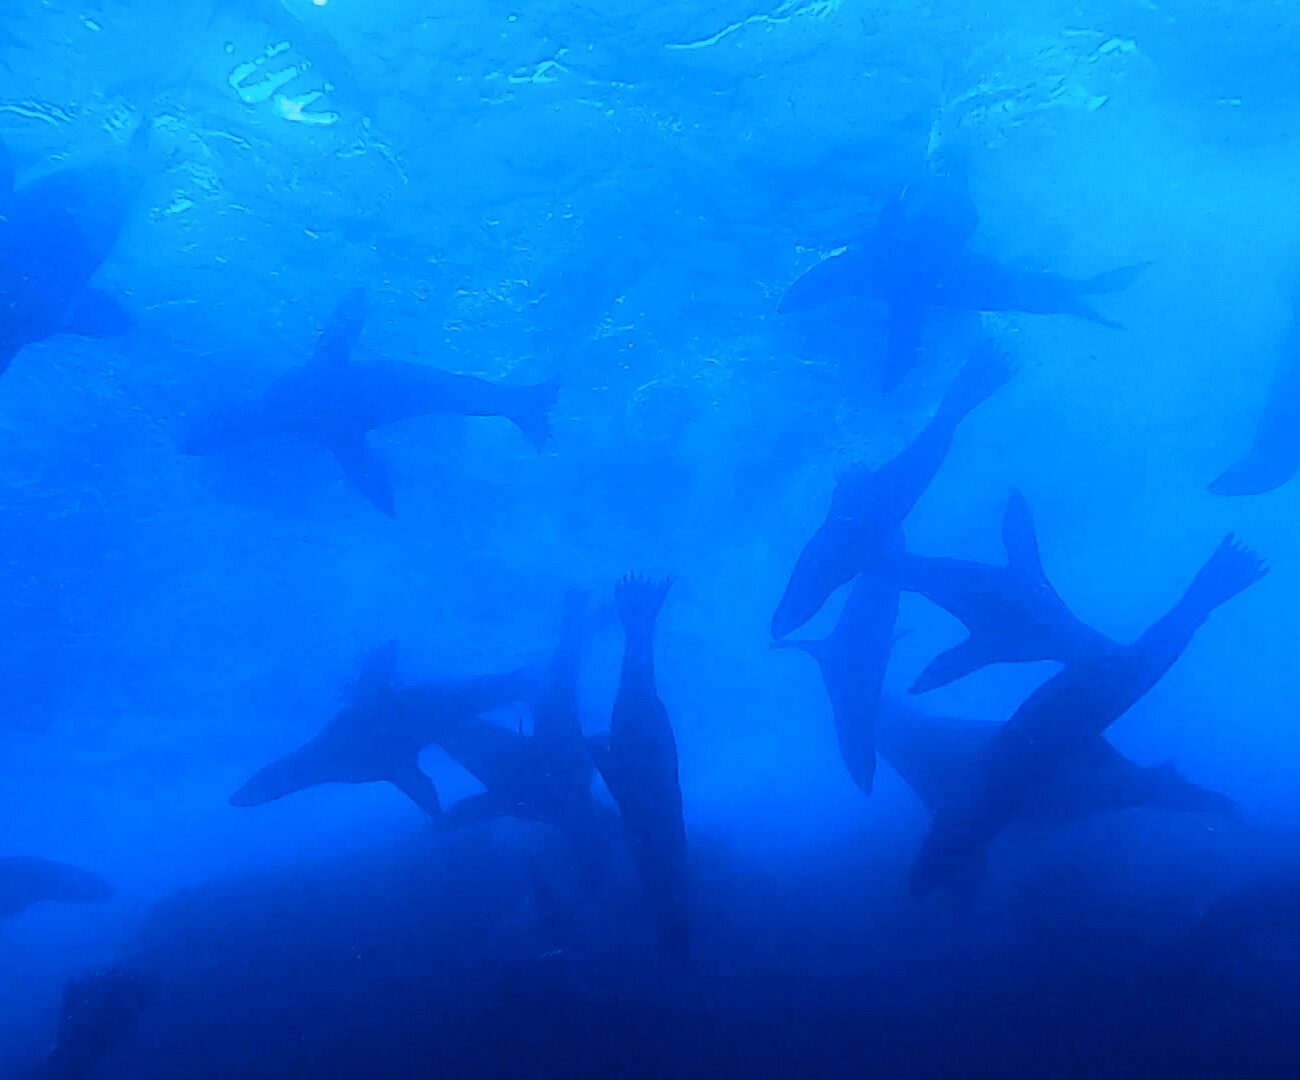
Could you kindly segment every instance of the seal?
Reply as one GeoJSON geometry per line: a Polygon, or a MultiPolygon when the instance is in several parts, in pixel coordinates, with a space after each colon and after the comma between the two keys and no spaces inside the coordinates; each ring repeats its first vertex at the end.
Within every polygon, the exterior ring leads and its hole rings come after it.
{"type": "Polygon", "coordinates": [[[941,308],[970,312],[1017,312],[1043,315],[1066,314],[1116,329],[1122,325],[1098,312],[1087,299],[1127,288],[1150,264],[1136,263],[1090,277],[1072,277],[1047,271],[1020,269],[967,249],[978,228],[979,216],[969,189],[969,149],[953,144],[929,158],[926,171],[884,204],[873,232],[810,268],[794,282],[778,304],[778,313],[806,312],[848,298],[868,298],[882,301],[887,311],[884,386],[891,389],[914,365],[931,310],[941,308]]]}
{"type": "Polygon", "coordinates": [[[33,856],[0,856],[0,919],[9,918],[37,904],[48,902],[71,903],[98,903],[108,899],[114,894],[111,885],[99,875],[64,862],[33,856]]]}
{"type": "Polygon", "coordinates": [[[990,345],[968,359],[925,429],[890,462],[875,469],[859,464],[848,469],[837,481],[825,520],[799,554],[771,622],[771,635],[781,640],[813,617],[836,590],[876,563],[889,551],[898,531],[941,467],[959,425],[971,412],[1011,378],[1014,368],[1003,354],[990,345]]]}
{"type": "Polygon", "coordinates": [[[989,843],[1022,813],[1033,792],[1062,773],[1090,741],[1101,735],[1154,687],[1177,660],[1212,612],[1265,577],[1268,565],[1230,534],[1204,565],[1178,603],[1134,642],[1067,666],[1032,693],[998,731],[983,753],[979,778],[962,805],[936,817],[912,871],[912,891],[919,895],[943,886],[959,884],[977,875],[989,843]]]}
{"type": "Polygon", "coordinates": [[[133,318],[117,299],[91,284],[96,274],[112,254],[136,204],[142,182],[152,123],[147,118],[137,128],[127,144],[83,163],[61,169],[16,186],[13,160],[7,148],[0,148],[0,307],[0,374],[24,348],[62,333],[100,339],[125,335],[134,325],[133,318]]]}
{"type": "MultiPolygon", "coordinates": [[[[421,750],[478,720],[481,714],[534,698],[538,679],[533,667],[466,678],[430,680],[411,684],[400,683],[396,670],[396,643],[391,641],[370,654],[355,685],[345,695],[342,706],[320,732],[307,743],[261,768],[229,798],[232,807],[255,807],[319,785],[331,783],[389,783],[435,820],[442,822],[444,814],[436,786],[418,764],[421,750]]],[[[483,723],[483,728],[501,732],[503,738],[514,734],[499,726],[483,723]]]]}
{"type": "Polygon", "coordinates": [[[395,517],[395,502],[386,467],[365,441],[370,431],[416,417],[433,414],[507,418],[521,430],[537,450],[541,451],[550,435],[549,414],[559,390],[554,382],[525,386],[507,386],[414,363],[382,360],[360,364],[350,358],[366,321],[366,292],[358,287],[345,295],[320,338],[310,361],[282,375],[260,401],[220,410],[195,426],[181,447],[184,454],[205,455],[276,436],[298,437],[325,447],[335,458],[349,484],[381,512],[395,517]]]}
{"type": "Polygon", "coordinates": [[[686,838],[675,733],[657,688],[654,659],[655,625],[673,580],[654,582],[631,574],[616,585],[615,601],[625,640],[621,673],[607,740],[593,740],[591,746],[598,768],[619,809],[624,833],[654,920],[662,948],[678,962],[690,961],[690,930],[686,838]]]}
{"type": "Polygon", "coordinates": [[[900,591],[888,572],[866,572],[854,581],[832,633],[822,640],[785,640],[774,643],[777,648],[796,648],[810,655],[817,662],[832,709],[840,757],[855,785],[866,795],[872,794],[876,769],[875,722],[880,703],[882,686],[894,642],[900,591]]]}

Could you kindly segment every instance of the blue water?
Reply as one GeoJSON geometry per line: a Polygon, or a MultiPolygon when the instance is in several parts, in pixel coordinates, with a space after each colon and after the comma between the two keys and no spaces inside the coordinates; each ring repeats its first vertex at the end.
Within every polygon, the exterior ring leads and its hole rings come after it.
{"type": "MultiPolygon", "coordinates": [[[[0,921],[0,1076],[21,1075],[57,1042],[64,984],[102,970],[137,972],[153,989],[82,1071],[39,1073],[103,1078],[353,1076],[1289,1075],[1299,1065],[1288,1027],[1300,1006],[1294,650],[1300,481],[1233,498],[1206,488],[1247,450],[1299,339],[1290,324],[1300,231],[1300,102],[1292,75],[1300,12],[1271,2],[940,4],[805,0],[687,5],[404,4],[393,0],[59,0],[0,14],[0,132],[23,184],[100,159],[129,167],[129,217],[92,282],[131,318],[127,332],[95,337],[56,332],[24,344],[0,381],[0,854],[51,858],[103,875],[113,896],[90,903],[39,903],[0,921]],[[1008,493],[1026,494],[1051,582],[1085,624],[1131,642],[1172,605],[1229,531],[1269,561],[1272,573],[1212,615],[1165,678],[1105,732],[1139,766],[1163,764],[1238,804],[1233,817],[1133,809],[1010,832],[993,842],[983,880],[965,895],[913,898],[908,879],[931,814],[884,759],[869,798],[848,777],[816,665],[771,645],[772,609],[847,468],[887,463],[925,427],[968,353],[987,338],[1012,360],[1017,375],[968,417],[905,527],[910,552],[998,563],[1008,493]],[[395,640],[401,680],[451,678],[544,663],[556,646],[567,589],[590,596],[578,697],[585,732],[608,731],[624,646],[612,608],[614,583],[629,570],[677,578],[657,625],[657,683],[676,737],[687,843],[690,963],[665,956],[620,835],[598,881],[550,827],[508,818],[446,830],[387,784],[325,784],[255,808],[228,805],[241,783],[324,727],[374,648],[395,640]],[[1149,262],[1129,286],[1088,300],[1116,328],[1066,314],[938,312],[899,384],[883,390],[885,309],[859,299],[778,315],[780,299],[802,274],[867,237],[938,146],[968,146],[976,249],[1003,264],[1079,278],[1149,262]],[[194,457],[185,441],[211,415],[258,400],[309,358],[342,298],[360,286],[369,310],[348,365],[403,361],[512,386],[559,384],[541,451],[501,416],[418,415],[371,431],[366,445],[386,470],[396,513],[372,506],[319,441],[277,436],[194,457]]],[[[996,664],[909,703],[936,714],[1002,722],[1059,664],[996,664]]],[[[965,631],[937,606],[905,593],[884,691],[894,697],[965,631]]],[[[64,259],[9,214],[0,279],[11,324],[31,271],[64,259]]],[[[419,758],[447,807],[480,785],[432,745],[419,758]]],[[[838,596],[798,636],[821,637],[835,626],[838,596]]],[[[503,728],[529,730],[526,704],[492,714],[503,728]]],[[[112,202],[92,181],[85,221],[112,202]]]]}

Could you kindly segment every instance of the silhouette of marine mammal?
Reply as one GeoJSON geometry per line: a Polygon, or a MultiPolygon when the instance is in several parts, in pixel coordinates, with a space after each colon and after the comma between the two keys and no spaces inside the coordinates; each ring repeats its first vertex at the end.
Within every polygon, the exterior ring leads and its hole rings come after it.
{"type": "Polygon", "coordinates": [[[896,542],[898,531],[941,467],[958,426],[975,408],[1009,380],[1014,371],[1006,357],[991,347],[977,351],[965,364],[924,430],[889,462],[875,469],[862,465],[851,466],[837,482],[826,519],[800,553],[771,622],[771,635],[780,640],[814,616],[834,591],[885,556],[896,542]]]}
{"type": "Polygon", "coordinates": [[[872,794],[876,765],[875,722],[880,703],[882,686],[894,641],[900,591],[887,571],[860,574],[850,590],[833,631],[822,640],[785,640],[774,643],[777,648],[797,648],[809,654],[818,664],[832,710],[840,756],[852,780],[864,794],[872,794]]]}
{"type": "Polygon", "coordinates": [[[1003,518],[1002,538],[1008,564],[1001,567],[954,559],[901,554],[896,564],[901,590],[922,595],[960,620],[970,633],[963,642],[936,657],[917,678],[910,691],[918,695],[945,686],[990,664],[1055,660],[1070,664],[1112,648],[1114,643],[1079,620],[1065,604],[1048,579],[1043,568],[1031,511],[1022,493],[1012,492],[1003,518]]]}
{"type": "MultiPolygon", "coordinates": [[[[1187,780],[1170,763],[1146,768],[1131,761],[1102,736],[1082,740],[1074,753],[1030,790],[1013,824],[1035,826],[1052,825],[1089,815],[1141,807],[1235,817],[1236,805],[1232,799],[1187,780]]],[[[887,697],[881,702],[877,715],[877,740],[880,756],[895,770],[935,818],[943,816],[962,804],[979,780],[984,755],[999,729],[998,723],[932,715],[887,697]]]]}
{"type": "Polygon", "coordinates": [[[1180,656],[1212,611],[1263,578],[1269,571],[1260,558],[1229,535],[1202,568],[1178,603],[1132,644],[1116,646],[1099,655],[1070,664],[1040,686],[998,730],[983,754],[979,776],[963,803],[936,817],[913,867],[912,888],[916,894],[970,880],[979,873],[988,844],[1011,822],[1022,815],[1033,792],[1056,779],[1078,754],[1154,687],[1180,656]]]}
{"type": "Polygon", "coordinates": [[[1300,469],[1300,273],[1291,285],[1290,322],[1267,399],[1260,415],[1252,444],[1244,456],[1209,485],[1209,491],[1220,496],[1240,496],[1262,494],[1275,490],[1290,481],[1300,469]]]}
{"type": "Polygon", "coordinates": [[[70,165],[16,186],[14,163],[7,147],[0,144],[0,374],[25,347],[61,333],[104,339],[130,331],[134,319],[116,299],[91,284],[96,274],[111,255],[128,220],[140,190],[143,155],[147,149],[151,125],[147,119],[138,126],[129,143],[78,165],[70,165]]]}
{"type": "Polygon", "coordinates": [[[386,467],[366,443],[370,430],[436,412],[479,417],[500,416],[511,420],[539,451],[550,435],[549,413],[559,390],[554,382],[527,386],[507,386],[410,362],[384,360],[362,363],[351,361],[351,352],[363,328],[367,306],[365,290],[358,288],[348,293],[336,309],[309,362],[283,374],[260,401],[218,411],[205,424],[197,425],[181,449],[188,454],[209,454],[260,439],[278,436],[298,437],[321,444],[332,453],[350,484],[379,510],[392,517],[396,508],[386,467]]]}
{"type": "Polygon", "coordinates": [[[970,312],[1013,312],[1073,315],[1111,328],[1121,325],[1095,311],[1086,298],[1125,289],[1146,267],[1146,263],[1131,265],[1091,277],[1075,278],[1049,272],[1017,269],[966,249],[980,220],[969,191],[967,156],[955,148],[932,157],[926,173],[885,203],[872,235],[813,266],[794,282],[777,306],[780,314],[812,310],[846,298],[876,298],[884,303],[888,314],[884,383],[891,388],[914,363],[930,309],[947,308],[970,312]]]}
{"type": "Polygon", "coordinates": [[[591,743],[599,770],[620,811],[624,833],[655,923],[660,944],[675,960],[690,961],[690,929],[686,840],[676,741],[671,721],[657,691],[654,661],[654,628],[673,579],[655,582],[628,575],[616,585],[615,599],[625,641],[621,674],[607,741],[598,739],[591,743]]]}
{"type": "MultiPolygon", "coordinates": [[[[396,644],[391,642],[370,654],[354,687],[330,722],[311,740],[259,770],[229,798],[231,806],[255,807],[322,784],[388,782],[438,822],[444,815],[434,782],[419,768],[419,752],[487,712],[530,699],[536,694],[537,674],[532,668],[460,679],[439,679],[410,684],[399,683],[396,671],[396,644]]],[[[508,736],[506,729],[484,724],[508,736]]]]}
{"type": "Polygon", "coordinates": [[[561,637],[533,700],[533,734],[527,735],[474,716],[450,716],[437,732],[434,742],[483,785],[485,792],[462,800],[447,810],[452,824],[464,824],[505,816],[551,824],[564,834],[583,858],[595,860],[612,816],[592,795],[594,762],[582,729],[577,697],[582,644],[588,630],[585,595],[572,589],[566,599],[561,637]]]}
{"type": "Polygon", "coordinates": [[[92,903],[106,901],[114,891],[107,881],[98,875],[66,863],[33,856],[0,856],[0,919],[11,917],[36,904],[45,902],[92,903]]]}

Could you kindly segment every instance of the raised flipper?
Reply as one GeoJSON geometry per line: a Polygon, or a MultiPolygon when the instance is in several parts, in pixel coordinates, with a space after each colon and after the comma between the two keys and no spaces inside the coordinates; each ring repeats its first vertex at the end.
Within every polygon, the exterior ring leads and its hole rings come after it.
{"type": "Polygon", "coordinates": [[[915,695],[924,694],[948,685],[988,665],[991,661],[978,640],[972,636],[950,649],[936,656],[918,676],[909,689],[909,693],[915,695]]]}
{"type": "Polygon", "coordinates": [[[367,313],[367,297],[364,289],[358,287],[347,293],[336,308],[327,327],[322,333],[313,356],[314,362],[339,363],[348,360],[352,350],[364,326],[367,313]]]}
{"type": "Polygon", "coordinates": [[[416,761],[411,762],[395,770],[388,778],[388,782],[428,815],[433,821],[442,822],[445,816],[435,784],[419,767],[416,761]]]}
{"type": "Polygon", "coordinates": [[[68,315],[62,327],[63,332],[94,339],[104,339],[122,336],[131,331],[134,326],[134,317],[119,301],[99,289],[88,288],[82,294],[77,304],[68,315]]]}
{"type": "Polygon", "coordinates": [[[331,440],[327,445],[335,457],[348,482],[375,507],[388,516],[395,517],[395,502],[386,468],[366,443],[364,435],[331,440]]]}

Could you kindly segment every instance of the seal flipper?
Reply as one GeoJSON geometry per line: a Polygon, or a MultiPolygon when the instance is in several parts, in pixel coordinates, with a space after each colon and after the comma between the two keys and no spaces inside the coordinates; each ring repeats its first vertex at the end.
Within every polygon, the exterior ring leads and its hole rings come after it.
{"type": "Polygon", "coordinates": [[[922,340],[924,317],[923,307],[914,302],[896,302],[889,307],[887,327],[886,350],[882,372],[882,389],[886,392],[892,391],[909,371],[915,367],[922,340]]]}
{"type": "Polygon", "coordinates": [[[367,314],[367,294],[363,288],[357,287],[348,292],[334,310],[330,323],[322,333],[313,355],[313,362],[336,363],[347,361],[364,326],[367,314]]]}
{"type": "Polygon", "coordinates": [[[395,503],[386,467],[367,445],[364,434],[343,436],[329,440],[326,445],[334,455],[348,482],[374,506],[389,517],[395,517],[395,503]]]}
{"type": "Polygon", "coordinates": [[[1077,281],[1077,295],[1101,295],[1114,293],[1129,288],[1153,263],[1149,260],[1124,266],[1077,281]]]}
{"type": "Polygon", "coordinates": [[[508,815],[509,811],[505,803],[494,793],[485,791],[459,800],[448,809],[446,816],[447,823],[454,827],[465,827],[488,822],[508,815]]]}
{"type": "Polygon", "coordinates": [[[924,694],[948,685],[988,665],[991,661],[977,639],[972,635],[959,644],[935,657],[918,676],[909,689],[911,695],[924,694]]]}
{"type": "Polygon", "coordinates": [[[516,392],[517,399],[507,414],[508,418],[526,436],[537,452],[542,452],[550,438],[551,432],[550,413],[558,398],[559,384],[553,380],[544,383],[518,388],[516,392]]]}
{"type": "Polygon", "coordinates": [[[1018,489],[1012,491],[1005,509],[1002,528],[1002,541],[1009,567],[1016,575],[1041,585],[1048,582],[1042,563],[1033,516],[1025,496],[1018,489]]]}
{"type": "Polygon", "coordinates": [[[101,290],[89,287],[83,292],[79,301],[66,318],[62,327],[63,332],[93,339],[104,339],[122,336],[131,331],[135,322],[134,318],[120,302],[101,290]]]}
{"type": "Polygon", "coordinates": [[[345,691],[345,696],[354,702],[372,700],[377,696],[391,692],[399,684],[398,669],[398,656],[399,644],[397,639],[389,639],[366,653],[354,684],[345,691]]]}
{"type": "Polygon", "coordinates": [[[611,750],[610,738],[608,734],[587,737],[585,741],[595,768],[615,802],[621,806],[619,786],[611,750]]]}
{"type": "Polygon", "coordinates": [[[322,784],[347,780],[346,771],[340,764],[337,746],[323,736],[318,736],[298,748],[276,759],[259,770],[229,798],[229,805],[236,807],[252,807],[266,804],[322,784]]]}
{"type": "Polygon", "coordinates": [[[388,782],[435,821],[440,822],[446,820],[435,784],[420,768],[417,761],[413,760],[394,771],[388,778],[388,782]]]}

